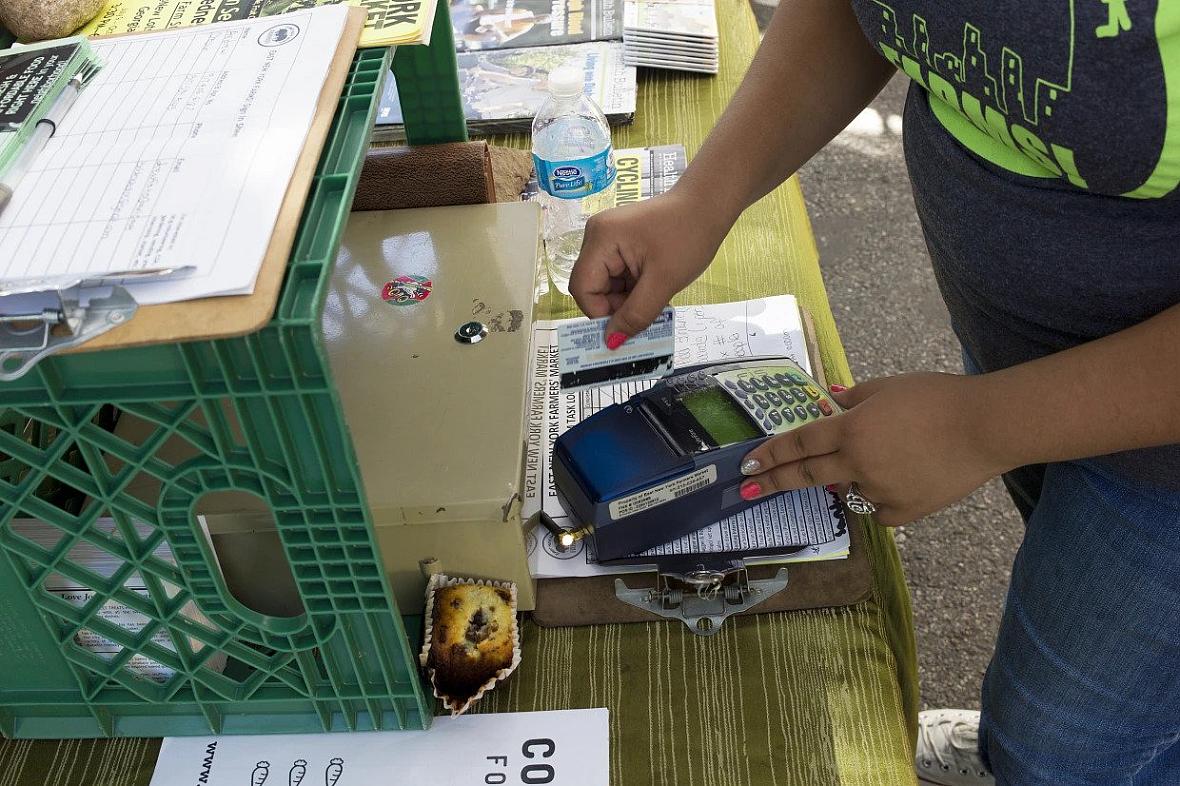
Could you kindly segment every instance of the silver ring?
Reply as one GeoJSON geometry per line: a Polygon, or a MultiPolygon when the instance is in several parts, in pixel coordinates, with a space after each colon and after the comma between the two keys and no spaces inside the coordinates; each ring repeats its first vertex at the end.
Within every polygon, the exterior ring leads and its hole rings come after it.
{"type": "Polygon", "coordinates": [[[862,494],[856,484],[851,483],[845,495],[845,501],[846,505],[851,512],[861,515],[873,515],[876,511],[876,506],[862,494]]]}

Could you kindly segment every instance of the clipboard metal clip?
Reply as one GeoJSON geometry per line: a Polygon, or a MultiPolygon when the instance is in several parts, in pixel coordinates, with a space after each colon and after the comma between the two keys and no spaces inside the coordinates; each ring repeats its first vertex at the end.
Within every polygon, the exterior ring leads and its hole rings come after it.
{"type": "Polygon", "coordinates": [[[657,570],[655,588],[632,589],[621,579],[615,579],[615,595],[620,601],[663,618],[680,620],[694,633],[701,636],[714,636],[728,617],[747,610],[784,590],[788,583],[788,568],[781,567],[772,578],[753,580],[741,560],[727,560],[724,564],[708,565],[701,563],[690,565],[662,566],[657,570]]]}
{"type": "Polygon", "coordinates": [[[192,266],[116,272],[99,277],[62,276],[21,280],[0,285],[0,296],[40,295],[35,306],[24,312],[0,313],[0,382],[18,380],[43,358],[80,345],[127,322],[137,312],[138,304],[132,295],[119,283],[130,280],[137,281],[159,279],[190,271],[192,266]],[[110,292],[104,297],[92,297],[83,305],[84,290],[109,286],[110,292]]]}
{"type": "Polygon", "coordinates": [[[92,299],[85,307],[79,304],[78,289],[56,291],[58,305],[42,309],[40,313],[0,315],[0,381],[13,381],[23,376],[42,358],[84,343],[124,323],[134,315],[138,307],[137,303],[124,287],[115,286],[109,297],[92,299]]]}

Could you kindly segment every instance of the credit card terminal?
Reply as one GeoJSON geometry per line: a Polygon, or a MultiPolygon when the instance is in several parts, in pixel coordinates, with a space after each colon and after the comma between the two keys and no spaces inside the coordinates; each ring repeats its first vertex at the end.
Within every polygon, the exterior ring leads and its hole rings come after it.
{"type": "Polygon", "coordinates": [[[685,368],[625,402],[607,407],[566,431],[555,442],[553,466],[555,487],[563,507],[581,526],[592,526],[599,561],[621,559],[695,531],[763,501],[743,501],[738,490],[744,479],[739,468],[745,454],[770,437],[831,416],[842,411],[828,393],[794,361],[776,356],[685,368]]]}

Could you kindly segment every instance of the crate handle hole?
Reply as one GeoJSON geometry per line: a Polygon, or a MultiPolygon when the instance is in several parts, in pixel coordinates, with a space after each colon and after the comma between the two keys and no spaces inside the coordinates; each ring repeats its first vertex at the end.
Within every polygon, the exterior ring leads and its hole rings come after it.
{"type": "Polygon", "coordinates": [[[204,494],[197,502],[196,511],[203,514],[212,547],[227,588],[235,599],[251,610],[270,617],[287,618],[299,617],[306,611],[290,564],[279,536],[274,517],[266,501],[250,491],[217,491],[204,494]]]}

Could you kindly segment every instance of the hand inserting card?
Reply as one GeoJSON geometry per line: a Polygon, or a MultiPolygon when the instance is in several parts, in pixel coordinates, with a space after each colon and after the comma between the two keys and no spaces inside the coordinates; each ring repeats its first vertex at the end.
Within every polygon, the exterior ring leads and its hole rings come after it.
{"type": "Polygon", "coordinates": [[[580,321],[560,326],[558,332],[560,381],[562,390],[572,390],[610,383],[662,378],[672,373],[675,336],[674,325],[674,309],[668,306],[647,329],[627,340],[625,344],[616,349],[609,349],[606,342],[607,318],[580,321]]]}

